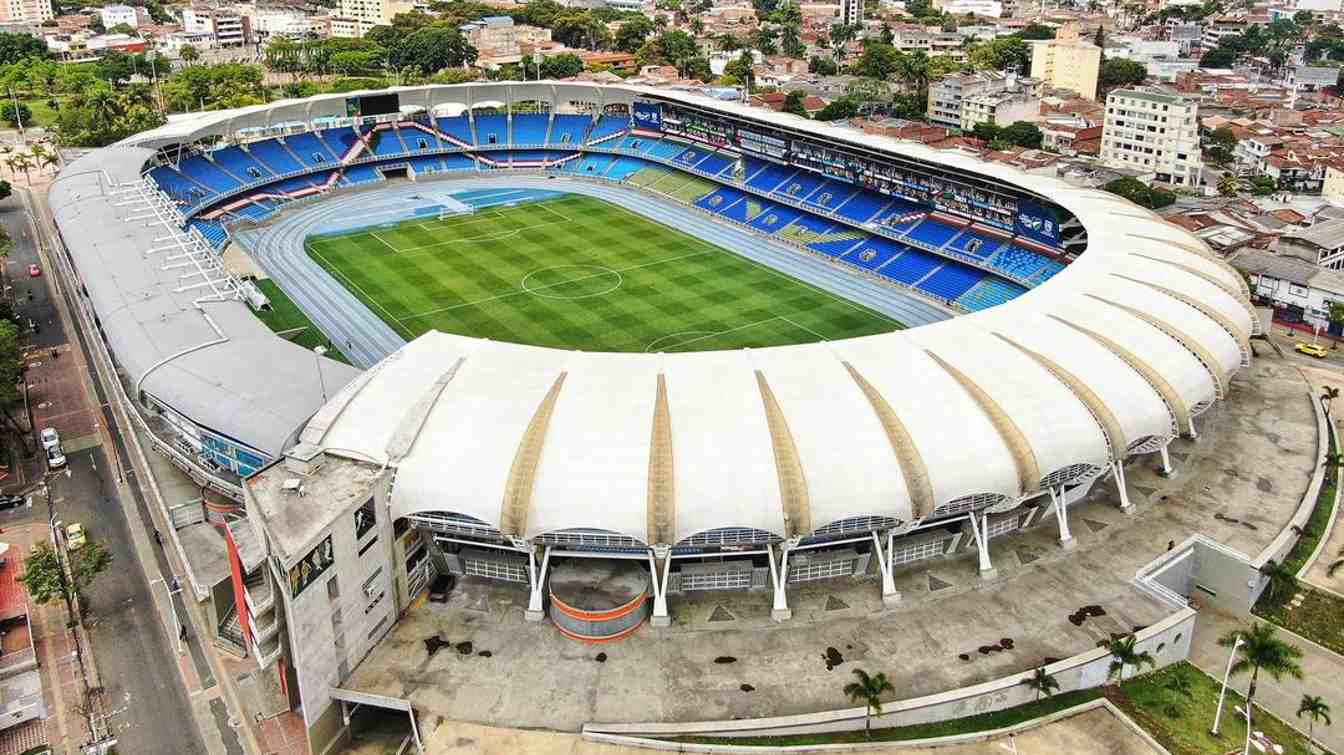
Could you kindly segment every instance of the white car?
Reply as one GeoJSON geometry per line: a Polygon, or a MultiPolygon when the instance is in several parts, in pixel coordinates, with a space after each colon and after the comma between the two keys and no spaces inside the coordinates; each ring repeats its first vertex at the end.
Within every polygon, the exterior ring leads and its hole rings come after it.
{"type": "Polygon", "coordinates": [[[48,427],[42,429],[40,433],[41,442],[44,449],[58,448],[60,445],[60,437],[57,431],[53,428],[48,427]]]}
{"type": "Polygon", "coordinates": [[[46,449],[49,469],[54,470],[62,468],[66,465],[67,460],[58,446],[46,449]]]}

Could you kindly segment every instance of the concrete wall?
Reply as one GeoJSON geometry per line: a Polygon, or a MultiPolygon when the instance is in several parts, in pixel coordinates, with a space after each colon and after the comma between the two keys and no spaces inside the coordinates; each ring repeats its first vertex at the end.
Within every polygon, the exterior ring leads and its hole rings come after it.
{"type": "MultiPolygon", "coordinates": [[[[767,718],[677,723],[616,724],[587,724],[583,734],[611,734],[641,736],[673,736],[701,734],[730,737],[859,730],[865,726],[865,708],[855,707],[833,711],[767,718]]],[[[1025,672],[984,683],[942,693],[885,704],[882,714],[873,718],[873,727],[894,727],[953,719],[1012,707],[1032,701],[1036,694],[1022,683],[1032,674],[1025,672]]],[[[1181,607],[1165,619],[1136,633],[1138,649],[1152,652],[1159,668],[1187,658],[1194,627],[1195,611],[1181,607]]],[[[1060,692],[1091,688],[1106,683],[1111,657],[1105,649],[1097,648],[1047,666],[1046,670],[1060,683],[1060,692]]]]}

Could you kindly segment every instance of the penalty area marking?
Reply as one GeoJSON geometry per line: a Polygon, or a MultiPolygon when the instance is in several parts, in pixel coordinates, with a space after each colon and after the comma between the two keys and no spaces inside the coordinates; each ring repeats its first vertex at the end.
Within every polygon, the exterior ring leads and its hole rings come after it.
{"type": "Polygon", "coordinates": [[[560,300],[578,300],[605,295],[615,291],[623,284],[624,279],[619,271],[600,265],[578,264],[545,267],[527,274],[518,285],[525,292],[541,298],[560,300]],[[616,276],[615,284],[605,289],[589,293],[576,295],[566,295],[542,292],[548,289],[588,280],[603,278],[608,276],[616,276]],[[533,276],[550,271],[568,269],[594,270],[598,272],[536,287],[529,287],[528,282],[533,276]]]}
{"type": "Polygon", "coordinates": [[[775,321],[781,320],[809,332],[813,332],[808,329],[798,325],[787,318],[780,316],[775,316],[733,328],[717,331],[692,330],[679,332],[660,337],[649,343],[645,348],[646,353],[653,352],[655,346],[672,338],[688,335],[696,335],[696,337],[670,344],[673,348],[678,348],[707,339],[744,330],[775,321]]]}

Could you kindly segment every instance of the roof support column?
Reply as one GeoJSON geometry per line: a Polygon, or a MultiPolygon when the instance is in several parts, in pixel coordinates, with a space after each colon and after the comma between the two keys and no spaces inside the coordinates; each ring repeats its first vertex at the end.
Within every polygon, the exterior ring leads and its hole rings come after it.
{"type": "Polygon", "coordinates": [[[870,532],[881,575],[882,599],[884,606],[890,607],[899,603],[902,597],[895,587],[891,560],[894,535],[894,530],[888,530],[882,533],[876,531],[870,532]],[[886,549],[883,548],[883,540],[886,540],[886,549]]]}
{"type": "Polygon", "coordinates": [[[1133,504],[1128,497],[1126,481],[1123,465],[1121,461],[1113,459],[1112,464],[1113,473],[1120,499],[1120,508],[1123,513],[1128,514],[1134,513],[1135,509],[1133,504]]]}
{"type": "Polygon", "coordinates": [[[985,580],[992,579],[997,575],[997,571],[992,565],[988,550],[987,514],[979,514],[972,511],[968,516],[978,553],[980,578],[985,580]]]}
{"type": "Polygon", "coordinates": [[[788,557],[789,549],[787,543],[780,543],[780,558],[776,564],[773,545],[767,543],[767,554],[770,564],[770,569],[773,591],[772,619],[777,622],[785,621],[791,618],[792,614],[787,602],[786,586],[788,569],[788,557]]]}
{"type": "Polygon", "coordinates": [[[540,622],[545,616],[543,594],[551,553],[551,546],[546,546],[540,568],[538,568],[535,549],[528,549],[529,596],[528,608],[525,612],[525,619],[530,622],[540,622]]]}
{"type": "Polygon", "coordinates": [[[1169,451],[1170,439],[1168,442],[1161,447],[1160,451],[1162,466],[1158,473],[1168,478],[1174,476],[1175,472],[1171,465],[1169,451]]]}
{"type": "Polygon", "coordinates": [[[655,546],[650,552],[648,557],[651,574],[651,582],[654,593],[654,603],[651,620],[652,627],[664,627],[670,625],[670,617],[667,604],[667,587],[670,571],[671,548],[667,546],[655,546]],[[658,561],[662,561],[662,570],[660,575],[658,561]]]}
{"type": "Polygon", "coordinates": [[[1198,440],[1198,435],[1194,420],[1194,416],[1189,417],[1188,437],[1192,440],[1198,440]]]}
{"type": "Polygon", "coordinates": [[[1072,550],[1076,545],[1076,541],[1072,535],[1068,524],[1067,513],[1067,505],[1064,499],[1062,487],[1057,491],[1055,487],[1051,486],[1048,491],[1057,521],[1059,530],[1059,543],[1064,550],[1072,550]]]}

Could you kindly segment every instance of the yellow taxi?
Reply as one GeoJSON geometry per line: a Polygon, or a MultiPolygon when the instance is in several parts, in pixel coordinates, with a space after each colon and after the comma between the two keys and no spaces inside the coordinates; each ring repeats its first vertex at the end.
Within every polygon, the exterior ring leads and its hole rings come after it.
{"type": "Polygon", "coordinates": [[[87,543],[87,539],[85,529],[81,523],[76,522],[71,524],[66,527],[67,548],[72,551],[77,550],[82,547],[87,543]]]}
{"type": "Polygon", "coordinates": [[[1300,353],[1320,359],[1327,357],[1327,348],[1315,343],[1310,344],[1299,342],[1295,344],[1295,350],[1300,353]]]}

